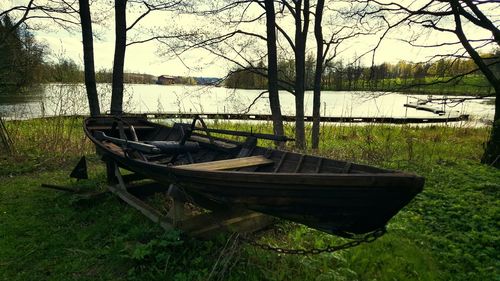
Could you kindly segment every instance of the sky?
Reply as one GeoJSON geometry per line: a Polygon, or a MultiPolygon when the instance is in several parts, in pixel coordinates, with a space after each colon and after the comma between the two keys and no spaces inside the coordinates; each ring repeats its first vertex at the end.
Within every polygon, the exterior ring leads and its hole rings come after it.
{"type": "MultiPolygon", "coordinates": [[[[223,59],[211,55],[206,52],[198,50],[192,51],[182,56],[182,61],[177,58],[159,55],[161,52],[160,45],[151,42],[129,46],[126,51],[125,66],[126,71],[159,75],[203,76],[208,77],[224,77],[233,66],[223,59]]],[[[69,57],[83,66],[83,60],[80,30],[69,32],[45,20],[44,22],[29,23],[37,29],[32,30],[37,40],[47,45],[52,54],[52,58],[59,56],[69,57]]],[[[158,30],[166,27],[172,29],[177,27],[190,28],[202,28],[224,32],[224,26],[211,24],[210,20],[201,17],[179,16],[171,13],[159,12],[153,12],[143,19],[133,30],[128,33],[128,37],[143,36],[152,30],[158,30]]],[[[93,6],[93,18],[101,21],[100,25],[94,25],[94,32],[99,36],[94,41],[94,52],[96,69],[111,69],[114,51],[114,16],[112,7],[105,8],[98,11],[93,6]]],[[[378,49],[375,58],[375,63],[389,62],[393,63],[400,60],[413,61],[421,61],[435,54],[438,50],[434,49],[411,48],[408,44],[401,42],[395,38],[407,35],[412,30],[400,29],[390,34],[382,43],[378,49]]],[[[367,36],[356,40],[342,47],[340,56],[347,61],[363,53],[376,43],[377,36],[367,36]]],[[[445,34],[424,34],[421,40],[428,43],[450,40],[445,34]]],[[[265,30],[264,22],[243,25],[246,30],[262,34],[265,30]]],[[[28,1],[18,0],[0,0],[0,11],[17,4],[24,4],[28,1]]],[[[141,7],[130,7],[127,16],[128,23],[132,22],[138,15],[141,7]]],[[[310,36],[308,40],[308,47],[312,52],[315,48],[314,37],[310,36]]],[[[369,64],[372,56],[367,56],[363,63],[369,64]]],[[[104,3],[100,0],[96,0],[95,3],[104,3]]],[[[256,9],[253,13],[260,13],[256,9]]],[[[313,30],[311,22],[310,30],[313,30]]]]}
{"type": "MultiPolygon", "coordinates": [[[[177,59],[158,55],[160,45],[156,43],[150,42],[137,45],[131,45],[126,49],[125,67],[126,71],[145,73],[156,75],[208,76],[215,77],[224,77],[232,67],[224,59],[211,56],[200,50],[191,52],[183,57],[184,64],[177,59]]],[[[63,55],[71,58],[78,63],[83,64],[83,59],[81,39],[78,32],[69,32],[62,30],[55,32],[49,32],[42,30],[35,32],[37,38],[48,45],[50,49],[57,54],[62,52],[63,55]]],[[[96,69],[111,68],[113,61],[115,35],[114,34],[114,24],[112,23],[106,28],[100,28],[100,38],[94,41],[96,69]]],[[[379,49],[376,57],[378,62],[403,60],[413,56],[415,58],[421,55],[422,50],[413,50],[404,44],[399,44],[393,40],[389,39],[384,41],[379,49]]],[[[150,15],[149,20],[158,22],[162,21],[161,15],[150,15]]],[[[308,49],[315,49],[314,38],[309,38],[308,49]]],[[[343,54],[348,60],[356,55],[353,53],[343,54]]],[[[358,46],[367,42],[358,42],[358,46]]],[[[179,25],[185,25],[182,20],[179,25]]],[[[261,29],[266,28],[261,25],[261,29]]],[[[360,52],[364,49],[359,48],[360,52]]]]}
{"type": "MultiPolygon", "coordinates": [[[[156,75],[209,76],[220,77],[226,75],[229,69],[227,64],[221,60],[216,58],[207,58],[202,51],[198,51],[192,52],[183,58],[184,63],[175,58],[158,55],[160,46],[156,43],[152,42],[137,44],[128,46],[126,50],[125,69],[128,72],[144,73],[156,75]]],[[[47,44],[54,54],[54,58],[59,54],[72,59],[83,66],[83,48],[79,31],[73,32],[69,32],[65,30],[59,30],[55,31],[42,29],[34,32],[37,39],[47,44]]],[[[114,46],[115,35],[114,34],[114,22],[110,21],[106,26],[96,26],[92,27],[99,33],[99,37],[94,39],[94,54],[96,69],[111,69],[113,64],[114,46]]],[[[155,21],[155,25],[165,20],[162,15],[148,15],[148,21],[155,21]]],[[[152,24],[145,27],[154,26],[152,24]]]]}

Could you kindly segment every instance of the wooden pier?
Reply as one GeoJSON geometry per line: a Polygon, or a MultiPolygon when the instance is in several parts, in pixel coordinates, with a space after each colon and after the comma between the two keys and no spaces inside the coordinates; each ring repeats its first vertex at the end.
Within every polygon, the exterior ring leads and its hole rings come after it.
{"type": "MultiPolygon", "coordinates": [[[[320,122],[329,123],[379,123],[400,124],[441,123],[465,121],[469,120],[469,115],[458,115],[460,116],[444,117],[425,117],[427,118],[419,117],[356,117],[320,116],[320,122]]],[[[205,113],[201,114],[189,113],[143,113],[142,115],[155,119],[193,119],[196,115],[206,119],[234,120],[251,121],[271,121],[273,117],[269,114],[243,114],[221,113],[205,113]]],[[[295,116],[283,115],[283,121],[290,122],[295,122],[295,116]]],[[[307,122],[312,122],[314,117],[305,115],[304,120],[307,122]]]]}
{"type": "Polygon", "coordinates": [[[403,105],[405,106],[403,107],[415,108],[413,109],[419,110],[431,112],[435,114],[441,115],[445,115],[446,112],[444,110],[431,107],[423,104],[415,103],[408,103],[403,105]]]}

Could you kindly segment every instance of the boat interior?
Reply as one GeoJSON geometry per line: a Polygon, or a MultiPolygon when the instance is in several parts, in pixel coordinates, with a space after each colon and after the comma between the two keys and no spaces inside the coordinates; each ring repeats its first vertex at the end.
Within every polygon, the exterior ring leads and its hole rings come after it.
{"type": "Polygon", "coordinates": [[[272,139],[272,135],[255,134],[243,132],[209,129],[202,119],[194,120],[192,124],[176,123],[171,127],[150,122],[143,118],[128,118],[119,119],[109,118],[87,119],[86,129],[95,137],[102,132],[107,139],[99,140],[106,148],[121,156],[157,164],[178,166],[187,169],[230,170],[237,171],[271,173],[297,173],[338,174],[381,173],[389,173],[393,171],[364,165],[294,152],[262,147],[257,145],[259,139],[265,138],[272,139]],[[163,150],[143,152],[130,148],[130,144],[135,142],[157,146],[165,146],[163,150]],[[234,135],[243,135],[243,141],[234,139],[234,135]],[[125,145],[117,143],[116,139],[129,142],[125,145]],[[229,135],[232,139],[222,138],[229,135]],[[201,122],[201,127],[194,125],[201,122]]]}

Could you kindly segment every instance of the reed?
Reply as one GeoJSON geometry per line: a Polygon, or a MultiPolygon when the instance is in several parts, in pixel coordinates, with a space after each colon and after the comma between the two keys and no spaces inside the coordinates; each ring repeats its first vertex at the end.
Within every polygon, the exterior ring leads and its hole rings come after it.
{"type": "MultiPolygon", "coordinates": [[[[404,163],[419,163],[424,165],[441,160],[451,160],[466,159],[472,161],[479,161],[482,154],[483,145],[488,139],[488,129],[483,127],[475,127],[464,125],[395,125],[373,124],[325,124],[321,126],[320,147],[316,151],[309,149],[305,151],[309,153],[347,161],[351,161],[387,167],[400,166],[404,163]]],[[[268,133],[272,133],[272,126],[271,122],[240,123],[217,120],[208,125],[215,128],[268,133]]],[[[288,136],[293,136],[294,128],[293,124],[286,123],[285,131],[288,136]]],[[[261,146],[273,145],[272,141],[261,141],[261,146]]],[[[293,150],[293,142],[287,144],[286,149],[293,150]]],[[[310,133],[311,127],[306,126],[306,132],[310,133]]],[[[310,144],[310,137],[306,140],[310,144]]]]}
{"type": "Polygon", "coordinates": [[[0,169],[0,175],[3,173],[21,173],[35,169],[49,169],[52,167],[60,167],[72,162],[80,156],[93,154],[94,150],[92,144],[84,135],[82,127],[83,119],[75,117],[55,117],[51,118],[44,118],[34,119],[27,121],[9,121],[5,124],[15,148],[12,152],[10,158],[3,160],[7,162],[0,169]]]}

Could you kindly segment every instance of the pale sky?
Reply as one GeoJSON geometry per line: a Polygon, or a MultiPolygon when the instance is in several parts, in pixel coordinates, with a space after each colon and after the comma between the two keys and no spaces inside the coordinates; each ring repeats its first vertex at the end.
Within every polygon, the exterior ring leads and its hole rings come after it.
{"type": "MultiPolygon", "coordinates": [[[[158,55],[160,45],[154,42],[145,43],[128,46],[126,50],[125,67],[126,71],[160,75],[164,74],[171,75],[200,76],[224,76],[229,70],[228,65],[221,59],[206,56],[203,51],[195,51],[183,57],[184,65],[179,59],[158,55]]],[[[81,34],[78,32],[69,32],[61,29],[55,32],[42,29],[34,32],[37,39],[47,44],[54,54],[61,53],[66,56],[83,65],[83,53],[81,39],[81,34]]],[[[108,69],[112,69],[114,50],[114,20],[112,17],[105,27],[95,25],[93,30],[99,33],[99,38],[94,39],[94,54],[96,70],[104,68],[108,69]]],[[[140,28],[148,28],[159,25],[163,22],[168,21],[162,15],[154,14],[150,14],[141,22],[142,26],[137,26],[140,28]]],[[[133,35],[132,32],[128,32],[128,40],[133,35]]],[[[132,21],[133,17],[129,16],[127,24],[132,21]]]]}
{"type": "MultiPolygon", "coordinates": [[[[126,51],[125,66],[126,71],[159,75],[164,74],[171,75],[224,77],[233,66],[222,59],[211,55],[203,51],[193,51],[182,56],[183,63],[178,59],[159,55],[159,45],[151,42],[147,43],[129,46],[126,51]]],[[[34,32],[36,39],[48,45],[53,55],[61,54],[72,59],[79,64],[83,64],[81,37],[80,31],[68,32],[48,23],[44,22],[43,26],[34,32]]],[[[192,28],[203,28],[207,30],[224,32],[224,26],[211,24],[209,20],[201,17],[181,16],[163,12],[150,13],[133,31],[128,33],[128,37],[145,35],[147,30],[165,28],[173,29],[177,26],[192,28]]],[[[94,51],[96,66],[96,70],[104,68],[111,70],[114,50],[114,16],[112,6],[99,12],[93,11],[93,18],[103,18],[104,25],[94,25],[94,32],[99,35],[99,40],[94,40],[94,51]]],[[[387,39],[383,41],[376,54],[376,63],[389,62],[396,62],[400,60],[413,61],[420,61],[435,54],[438,50],[432,49],[413,48],[392,38],[410,34],[411,30],[401,29],[390,34],[387,39]]],[[[360,38],[341,48],[341,56],[348,61],[357,55],[364,53],[376,40],[377,36],[360,38]]],[[[444,34],[429,33],[423,36],[422,41],[426,43],[442,42],[448,40],[457,41],[452,37],[448,37],[444,34]]],[[[265,30],[264,23],[251,23],[253,24],[244,26],[245,30],[264,34],[265,30]]],[[[0,0],[0,11],[17,3],[24,4],[28,1],[16,0],[0,0]]],[[[137,15],[137,11],[131,11],[127,16],[127,21],[129,25],[137,15]]],[[[315,48],[315,42],[312,36],[308,40],[308,47],[312,52],[315,48]]],[[[309,30],[313,32],[313,22],[309,30]]],[[[94,2],[105,3],[100,0],[94,2]]],[[[365,64],[369,63],[367,57],[365,64]]],[[[262,46],[265,53],[265,45],[262,46]]]]}

